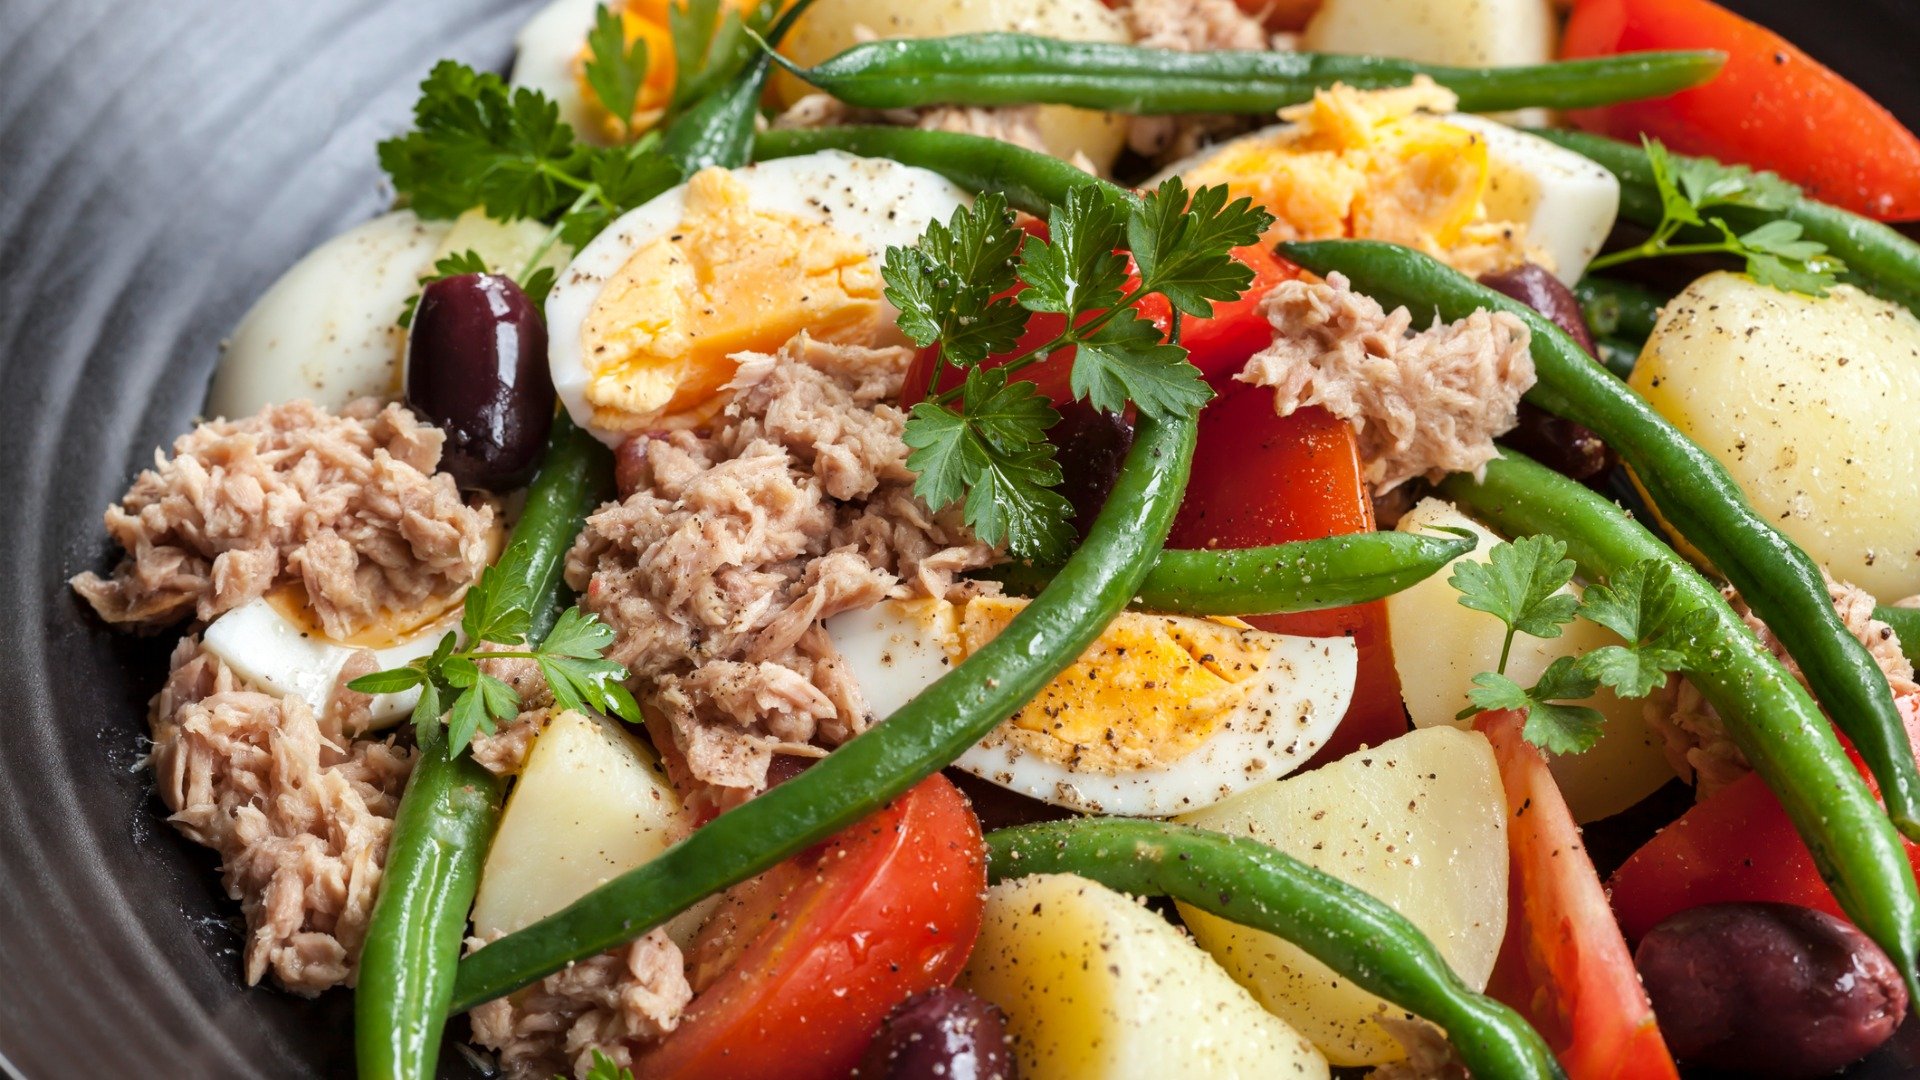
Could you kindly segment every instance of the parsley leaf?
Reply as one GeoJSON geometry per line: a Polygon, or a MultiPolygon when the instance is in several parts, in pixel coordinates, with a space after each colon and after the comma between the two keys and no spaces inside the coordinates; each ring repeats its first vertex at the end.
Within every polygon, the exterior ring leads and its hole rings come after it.
{"type": "Polygon", "coordinates": [[[1129,309],[1078,343],[1071,375],[1071,392],[1103,411],[1119,413],[1131,399],[1143,413],[1156,416],[1171,416],[1196,410],[1212,398],[1212,392],[1180,346],[1163,343],[1158,328],[1129,309]]]}
{"type": "Polygon", "coordinates": [[[588,56],[584,66],[584,78],[606,112],[626,130],[631,121],[649,66],[648,48],[644,39],[637,39],[629,46],[626,40],[623,16],[612,5],[597,7],[594,25],[587,36],[588,56]]]}
{"type": "Polygon", "coordinates": [[[996,546],[1004,540],[1011,550],[1037,560],[1060,561],[1071,548],[1071,503],[1053,489],[1063,477],[1045,433],[1060,417],[1030,381],[1009,381],[1003,369],[973,368],[965,379],[965,414],[936,402],[921,402],[912,409],[904,438],[912,451],[906,464],[917,473],[915,493],[937,509],[963,500],[963,518],[983,542],[996,546]]]}
{"type": "Polygon", "coordinates": [[[957,207],[947,223],[932,222],[914,248],[889,247],[882,269],[886,297],[900,310],[899,327],[922,348],[940,341],[942,360],[970,366],[1014,347],[1025,327],[1026,312],[1010,298],[997,296],[1015,285],[1015,259],[1025,238],[999,193],[985,193],[973,207],[957,207]]]}
{"type": "Polygon", "coordinates": [[[1021,253],[1018,277],[1027,286],[1018,295],[1018,302],[1029,311],[1077,315],[1095,308],[1109,307],[1119,301],[1128,276],[1126,259],[1115,251],[1125,243],[1125,223],[1120,206],[1098,185],[1086,184],[1070,189],[1065,204],[1050,208],[1048,242],[1025,245],[1021,253]]]}
{"type": "Polygon", "coordinates": [[[1165,295],[1172,307],[1200,319],[1212,315],[1212,303],[1237,299],[1252,282],[1253,270],[1230,255],[1232,248],[1256,243],[1274,218],[1244,197],[1228,204],[1229,190],[1224,186],[1202,188],[1190,195],[1177,176],[1144,196],[1127,220],[1128,245],[1140,273],[1143,288],[1165,295]]]}
{"type": "MultiPolygon", "coordinates": [[[[613,1060],[596,1048],[592,1053],[592,1064],[585,1080],[634,1080],[634,1075],[629,1069],[617,1066],[613,1060]]],[[[554,1080],[569,1080],[566,1076],[556,1075],[554,1080]]]]}
{"type": "Polygon", "coordinates": [[[1449,582],[1462,594],[1458,601],[1463,606],[1492,614],[1508,626],[1508,643],[1516,631],[1542,638],[1558,637],[1563,625],[1573,620],[1580,604],[1573,596],[1558,591],[1572,580],[1576,565],[1566,557],[1566,545],[1555,538],[1543,535],[1522,538],[1490,548],[1485,564],[1465,559],[1457,564],[1449,582]]]}
{"type": "Polygon", "coordinates": [[[1652,175],[1661,200],[1663,218],[1646,241],[1635,247],[1602,255],[1590,264],[1590,269],[1602,269],[1638,259],[1672,255],[1727,254],[1744,259],[1747,272],[1762,285],[1824,297],[1847,267],[1823,243],[1806,239],[1801,224],[1777,216],[1744,233],[1737,230],[1723,217],[1707,213],[1718,208],[1754,214],[1780,214],[1800,196],[1799,189],[1776,175],[1706,159],[1674,156],[1659,140],[1642,137],[1652,175]],[[1702,238],[1683,243],[1674,242],[1689,227],[1702,238]]]}

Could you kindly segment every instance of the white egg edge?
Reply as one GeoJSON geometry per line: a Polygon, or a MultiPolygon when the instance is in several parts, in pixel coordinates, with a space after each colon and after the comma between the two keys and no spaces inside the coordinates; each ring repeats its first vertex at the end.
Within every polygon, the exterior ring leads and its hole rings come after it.
{"type": "MultiPolygon", "coordinates": [[[[300,698],[320,716],[325,712],[344,664],[360,649],[308,633],[284,617],[268,600],[258,597],[217,617],[204,631],[201,645],[256,689],[272,695],[300,698]]],[[[398,667],[431,653],[451,625],[442,620],[389,647],[373,650],[378,671],[398,667]]],[[[418,689],[373,696],[369,705],[370,731],[392,726],[411,711],[419,697],[418,689]]]]}
{"type": "MultiPolygon", "coordinates": [[[[962,755],[953,765],[983,779],[1048,803],[1081,812],[1136,817],[1165,817],[1206,808],[1238,792],[1281,777],[1299,768],[1329,739],[1343,718],[1353,694],[1357,672],[1357,650],[1350,639],[1267,634],[1271,663],[1288,663],[1293,671],[1273,681],[1270,696],[1252,698],[1231,713],[1221,727],[1200,746],[1170,766],[1115,775],[1075,772],[991,736],[962,755]],[[1282,747],[1265,746],[1267,723],[1290,724],[1295,716],[1304,717],[1300,727],[1282,747]],[[1254,714],[1256,706],[1270,721],[1254,714]]],[[[1266,668],[1255,679],[1270,677],[1266,668]]]]}
{"type": "Polygon", "coordinates": [[[525,23],[515,40],[516,53],[508,84],[538,90],[558,105],[562,117],[583,141],[601,143],[598,124],[581,92],[573,68],[573,60],[584,46],[603,0],[553,0],[525,23]]]}
{"type": "MultiPolygon", "coordinates": [[[[752,164],[732,171],[748,186],[750,206],[837,228],[864,243],[872,259],[881,259],[887,247],[912,245],[935,216],[944,221],[954,207],[972,205],[972,196],[940,174],[886,159],[862,157],[832,150],[752,164]],[[835,215],[860,220],[864,227],[880,214],[888,215],[878,228],[845,229],[835,215]],[[918,203],[930,209],[926,220],[916,220],[912,204],[901,214],[901,203],[918,203]]],[[[683,183],[618,218],[580,251],[561,274],[546,304],[550,370],[558,395],[574,420],[609,446],[617,446],[629,433],[600,431],[590,425],[592,410],[585,398],[586,372],[579,360],[581,328],[603,286],[639,247],[676,227],[685,217],[688,187],[683,183]]]]}

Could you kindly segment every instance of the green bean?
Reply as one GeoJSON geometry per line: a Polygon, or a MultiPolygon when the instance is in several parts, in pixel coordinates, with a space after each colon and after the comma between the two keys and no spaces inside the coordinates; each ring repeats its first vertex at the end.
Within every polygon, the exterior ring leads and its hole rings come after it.
{"type": "MultiPolygon", "coordinates": [[[[1317,610],[1369,602],[1396,593],[1426,578],[1476,546],[1473,536],[1443,537],[1395,532],[1376,532],[1289,543],[1267,547],[1224,550],[1162,550],[1136,594],[1136,603],[1147,611],[1196,616],[1260,615],[1317,610]]],[[[1048,569],[1018,563],[997,569],[994,575],[1014,592],[1031,595],[1052,578],[1048,569]]]]}
{"type": "Polygon", "coordinates": [[[1365,240],[1282,245],[1289,258],[1316,272],[1343,271],[1356,289],[1384,303],[1458,320],[1480,309],[1510,312],[1529,324],[1538,383],[1526,396],[1533,404],[1592,429],[1623,457],[1664,518],[1726,576],[1792,654],[1816,694],[1871,767],[1895,825],[1910,838],[1920,838],[1920,773],[1886,678],[1867,650],[1846,628],[1833,608],[1820,567],[1754,509],[1722,464],[1679,431],[1644,400],[1598,364],[1547,319],[1417,251],[1365,240]]]}
{"type": "Polygon", "coordinates": [[[1709,582],[1621,508],[1578,483],[1509,451],[1488,465],[1483,482],[1458,474],[1440,484],[1441,493],[1507,535],[1549,534],[1567,543],[1569,556],[1593,579],[1605,578],[1645,559],[1668,564],[1684,610],[1707,610],[1714,620],[1711,629],[1689,650],[1686,673],[1724,719],[1728,734],[1781,801],[1843,909],[1899,966],[1908,985],[1920,989],[1916,968],[1920,946],[1920,895],[1900,841],[1812,699],[1760,643],[1709,582]]]}
{"type": "Polygon", "coordinates": [[[1592,332],[1597,339],[1609,339],[1641,347],[1651,335],[1662,310],[1671,297],[1641,285],[1610,278],[1585,277],[1576,284],[1573,291],[1592,332]]]}
{"type": "MultiPolygon", "coordinates": [[[[361,952],[355,1001],[356,1054],[359,1075],[370,1080],[431,1077],[434,1072],[468,913],[501,806],[501,782],[467,754],[448,756],[444,726],[427,724],[418,730],[419,755],[397,812],[381,884],[361,952]]],[[[563,557],[586,514],[611,487],[609,456],[603,445],[559,414],[510,543],[536,603],[531,641],[543,639],[566,600],[560,574],[563,557]]]]}
{"type": "Polygon", "coordinates": [[[1168,896],[1228,920],[1272,934],[1293,943],[1358,986],[1443,1027],[1472,1076],[1486,1080],[1542,1080],[1566,1075],[1543,1040],[1518,1013],[1462,983],[1426,935],[1392,908],[1367,893],[1263,843],[1178,824],[1138,820],[1080,819],[1002,829],[987,835],[989,879],[995,882],[1038,873],[1071,873],[1134,896],[1168,896]]]}
{"type": "MultiPolygon", "coordinates": [[[[1717,207],[1712,211],[1743,231],[1775,218],[1799,222],[1807,239],[1821,242],[1848,266],[1840,279],[1920,314],[1920,245],[1887,225],[1802,195],[1780,211],[1761,211],[1737,207],[1717,207]]],[[[1663,215],[1662,203],[1647,155],[1642,147],[1591,134],[1544,128],[1533,133],[1590,158],[1613,173],[1622,184],[1621,218],[1647,228],[1657,227],[1663,215]]]]}
{"type": "Polygon", "coordinates": [[[1013,209],[1044,216],[1051,205],[1062,204],[1070,189],[1094,181],[1115,197],[1132,198],[1131,193],[1049,155],[987,137],[959,133],[874,125],[833,127],[814,130],[770,130],[757,135],[753,153],[755,161],[834,150],[870,157],[881,157],[933,171],[972,191],[994,191],[1004,194],[1013,209]]]}
{"type": "Polygon", "coordinates": [[[706,896],[753,876],[869,815],[954,759],[1028,701],[1087,648],[1133,596],[1166,535],[1186,484],[1197,428],[1193,417],[1170,420],[1143,419],[1105,508],[1055,580],[998,635],[889,718],[844,744],[801,774],[715,819],[651,861],[604,884],[561,911],[480,949],[461,962],[453,1007],[462,1011],[512,991],[566,965],[641,935],[706,896]]]}
{"type": "Polygon", "coordinates": [[[1457,94],[1462,111],[1483,112],[1535,107],[1582,108],[1663,96],[1709,81],[1725,63],[1725,54],[1711,51],[1638,53],[1521,67],[1483,68],[1443,67],[1394,58],[1261,50],[1180,51],[1106,43],[1071,41],[1019,33],[978,33],[934,38],[881,40],[858,44],[813,67],[803,68],[775,59],[797,77],[851,105],[880,109],[941,105],[987,106],[1053,104],[1133,114],[1224,113],[1270,114],[1283,107],[1304,102],[1336,82],[1363,89],[1404,86],[1423,74],[1457,94]]]}

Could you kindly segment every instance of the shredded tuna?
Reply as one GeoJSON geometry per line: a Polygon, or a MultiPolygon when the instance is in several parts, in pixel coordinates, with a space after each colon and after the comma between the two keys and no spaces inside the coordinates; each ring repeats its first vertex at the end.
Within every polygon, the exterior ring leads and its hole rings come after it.
{"type": "MultiPolygon", "coordinates": [[[[1276,45],[1258,18],[1243,11],[1235,0],[1133,0],[1124,11],[1135,45],[1185,52],[1208,52],[1220,50],[1266,50],[1276,45]]],[[[1225,114],[1130,116],[1128,123],[1128,146],[1136,153],[1157,161],[1172,161],[1189,157],[1208,143],[1250,129],[1252,118],[1225,114]]]]}
{"type": "Polygon", "coordinates": [[[703,437],[684,431],[639,438],[621,453],[622,474],[632,488],[623,501],[597,510],[568,558],[567,576],[585,606],[618,632],[609,654],[636,674],[643,702],[671,735],[670,769],[696,782],[691,801],[726,806],[763,788],[774,753],[815,756],[861,730],[866,710],[819,620],[893,596],[965,595],[973,586],[956,584],[956,575],[993,562],[994,555],[950,516],[934,516],[913,496],[902,435],[905,415],[895,404],[911,352],[819,343],[802,334],[773,355],[743,354],[727,409],[715,429],[703,437]]]}
{"type": "Polygon", "coordinates": [[[1479,311],[1460,321],[1411,334],[1412,315],[1404,306],[1388,314],[1375,300],[1352,291],[1346,278],[1336,273],[1323,282],[1282,282],[1261,304],[1276,334],[1273,344],[1250,359],[1238,380],[1275,389],[1275,409],[1284,416],[1303,406],[1318,405],[1355,425],[1369,483],[1382,493],[1416,476],[1436,480],[1451,472],[1480,472],[1497,453],[1493,440],[1516,425],[1519,399],[1535,380],[1526,325],[1510,314],[1479,311]]]}
{"type": "Polygon", "coordinates": [[[219,852],[226,890],[241,903],[250,930],[244,956],[247,981],[255,984],[267,973],[292,992],[311,996],[335,985],[352,985],[359,949],[380,881],[395,810],[413,761],[411,752],[388,741],[358,740],[341,745],[298,697],[280,698],[243,689],[231,671],[189,637],[175,649],[171,676],[152,703],[153,764],[159,796],[172,813],[170,820],[184,835],[219,852]]]}
{"type": "MultiPolygon", "coordinates": [[[[623,1069],[633,1066],[632,1043],[655,1040],[675,1029],[692,996],[680,950],[662,929],[656,929],[625,946],[568,966],[527,990],[477,1007],[469,1013],[474,1042],[497,1052],[503,1074],[512,1080],[545,1080],[558,1074],[586,1078],[597,1050],[623,1069]]],[[[476,939],[468,943],[475,949],[485,944],[476,939]]]]}
{"type": "MultiPolygon", "coordinates": [[[[1722,719],[1692,684],[1676,676],[1663,691],[1649,697],[1644,709],[1648,722],[1663,738],[1667,759],[1683,777],[1696,776],[1696,794],[1702,799],[1752,770],[1749,764],[1727,736],[1722,719]]],[[[1906,698],[1920,692],[1913,665],[1905,656],[1895,629],[1874,617],[1874,596],[1823,571],[1830,599],[1845,628],[1866,648],[1886,677],[1895,698],[1906,698]]],[[[1804,675],[1777,636],[1730,586],[1722,593],[1753,634],[1804,688],[1807,684],[1804,675]]]]}
{"type": "Polygon", "coordinates": [[[71,583],[105,620],[151,631],[190,616],[204,622],[263,594],[284,579],[301,583],[324,633],[341,639],[369,626],[381,611],[410,609],[457,591],[473,579],[487,560],[491,508],[466,506],[450,476],[435,473],[444,436],[400,407],[363,399],[336,415],[304,401],[272,406],[250,419],[208,421],[175,442],[171,459],[162,453],[105,515],[107,530],[127,554],[109,577],[83,573],[71,583]]]}

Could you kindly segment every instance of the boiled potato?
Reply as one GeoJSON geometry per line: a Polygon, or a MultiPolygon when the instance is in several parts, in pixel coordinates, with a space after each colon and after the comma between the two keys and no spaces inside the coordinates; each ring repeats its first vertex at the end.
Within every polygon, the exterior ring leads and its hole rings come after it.
{"type": "MultiPolygon", "coordinates": [[[[549,227],[538,221],[523,218],[504,222],[488,216],[481,208],[473,208],[456,218],[434,253],[433,263],[446,256],[471,251],[479,255],[492,271],[517,278],[549,234],[549,227]]],[[[549,267],[557,273],[571,261],[572,248],[556,240],[543,255],[535,267],[549,267]]]]}
{"type": "MultiPolygon", "coordinates": [[[[1270,783],[1179,819],[1195,826],[1262,840],[1361,889],[1396,909],[1426,933],[1459,976],[1477,989],[1485,986],[1504,933],[1509,899],[1505,799],[1490,746],[1479,733],[1436,728],[1417,731],[1304,774],[1270,783]]],[[[1297,1028],[1336,1065],[1384,1064],[1407,1055],[1380,1017],[1411,1017],[1352,984],[1301,950],[1278,938],[1181,905],[1181,912],[1196,940],[1268,1009],[1297,1028]]]]}
{"type": "Polygon", "coordinates": [[[679,800],[649,751],[614,720],[568,711],[553,717],[538,736],[509,797],[483,869],[473,910],[474,931],[482,937],[515,931],[564,907],[603,882],[647,862],[667,848],[678,833],[679,800]]]}
{"type": "Polygon", "coordinates": [[[1515,66],[1545,63],[1552,58],[1556,23],[1548,0],[1326,0],[1304,30],[1302,47],[1313,51],[1378,55],[1457,66],[1515,66]]]}
{"type": "MultiPolygon", "coordinates": [[[[818,0],[795,25],[779,51],[798,64],[810,67],[873,35],[884,38],[914,38],[997,31],[1022,32],[1068,40],[1126,43],[1131,39],[1123,19],[1098,0],[918,0],[904,4],[897,0],[818,0]]],[[[1125,142],[1127,127],[1125,117],[1062,106],[1041,106],[1034,121],[1049,152],[1066,160],[1081,152],[1100,170],[1109,169],[1125,142]]],[[[812,90],[790,74],[779,72],[773,85],[782,105],[790,105],[812,90]]]]}
{"type": "Polygon", "coordinates": [[[1298,1032],[1265,1011],[1210,958],[1165,920],[1121,893],[1072,875],[1036,875],[998,884],[988,891],[981,932],[960,984],[1004,1011],[1021,1076],[1028,1080],[1162,1080],[1169,1078],[1327,1078],[1328,1063],[1298,1032]]]}
{"type": "Polygon", "coordinates": [[[265,406],[304,398],[334,409],[362,395],[392,395],[398,391],[397,369],[405,338],[396,323],[406,298],[418,290],[417,278],[431,268],[437,248],[451,227],[446,222],[424,221],[408,209],[377,217],[320,245],[283,274],[251,307],[226,342],[207,402],[208,415],[240,418],[253,414],[265,406]]]}
{"type": "MultiPolygon", "coordinates": [[[[1470,726],[1472,721],[1454,719],[1467,705],[1473,676],[1497,668],[1505,626],[1493,615],[1461,606],[1448,567],[1386,601],[1394,656],[1407,709],[1416,727],[1470,726]]],[[[1603,687],[1587,704],[1601,712],[1606,722],[1599,742],[1584,754],[1551,756],[1548,764],[1577,821],[1588,822],[1617,813],[1640,801],[1674,777],[1658,738],[1645,722],[1640,700],[1619,698],[1603,687]]],[[[1517,634],[1506,673],[1523,685],[1531,685],[1552,661],[1561,656],[1576,656],[1621,640],[1610,631],[1583,619],[1564,626],[1562,636],[1548,640],[1517,634]]],[[[1446,502],[1429,498],[1400,520],[1401,531],[1429,532],[1441,527],[1470,529],[1480,537],[1478,549],[1462,557],[1483,563],[1499,537],[1446,502]]],[[[1578,585],[1564,590],[1579,594],[1578,585]]]]}
{"type": "Polygon", "coordinates": [[[1824,299],[1783,292],[1731,273],[1714,273],[1696,281],[1666,307],[1629,381],[1654,408],[1725,465],[1759,511],[1837,577],[1855,583],[1886,602],[1920,592],[1920,446],[1907,429],[1920,412],[1920,321],[1904,308],[1843,285],[1824,299]]]}

